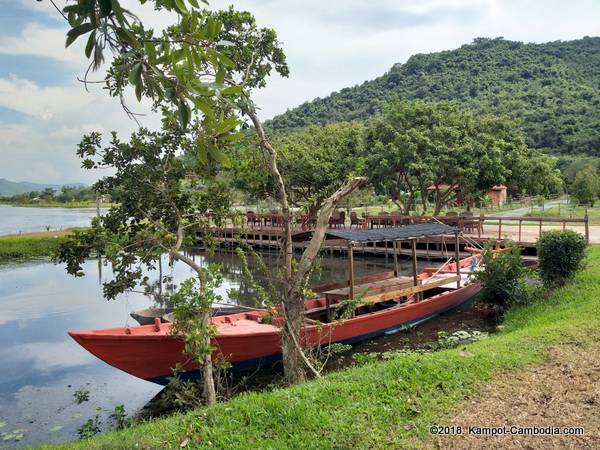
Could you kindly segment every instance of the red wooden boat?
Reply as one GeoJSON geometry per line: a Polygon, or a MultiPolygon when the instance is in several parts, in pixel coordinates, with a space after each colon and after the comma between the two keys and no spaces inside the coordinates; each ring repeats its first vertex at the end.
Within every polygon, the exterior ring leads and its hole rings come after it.
{"type": "MultiPolygon", "coordinates": [[[[324,345],[337,342],[350,343],[399,330],[405,326],[423,322],[460,305],[472,298],[481,289],[479,284],[468,280],[468,270],[461,270],[461,287],[456,286],[455,263],[436,273],[436,269],[427,269],[418,276],[421,290],[405,297],[399,302],[377,293],[384,300],[370,305],[366,304],[357,308],[354,316],[343,321],[325,322],[327,313],[326,298],[305,301],[308,318],[324,320],[322,324],[307,323],[304,328],[304,338],[311,346],[324,345]]],[[[201,372],[183,353],[183,342],[169,334],[171,324],[158,322],[152,325],[114,328],[110,329],[68,332],[76,341],[90,352],[107,363],[132,375],[160,384],[166,384],[177,363],[181,363],[186,372],[182,376],[186,378],[197,378],[201,372]]],[[[219,331],[213,342],[216,349],[212,357],[223,356],[231,362],[234,371],[276,361],[280,356],[280,328],[268,323],[261,323],[261,318],[267,311],[260,310],[211,318],[219,331]]],[[[471,263],[471,257],[460,261],[460,266],[467,268],[471,263]]],[[[333,309],[344,301],[332,299],[329,305],[333,309]]]]}
{"type": "MultiPolygon", "coordinates": [[[[350,266],[350,279],[342,282],[332,283],[313,289],[321,294],[320,298],[305,301],[305,321],[302,331],[302,340],[305,345],[313,347],[337,343],[351,343],[387,333],[393,333],[406,326],[420,323],[458,306],[472,298],[480,289],[480,285],[470,279],[477,260],[476,254],[459,261],[459,230],[442,224],[421,224],[389,229],[343,231],[333,229],[327,232],[326,238],[347,241],[350,266]],[[357,243],[393,241],[395,271],[354,279],[353,248],[357,243]],[[420,237],[455,234],[455,248],[454,263],[447,263],[440,268],[426,268],[418,275],[416,267],[416,239],[420,237]],[[412,241],[413,268],[412,276],[399,276],[398,243],[402,240],[412,241]],[[349,318],[338,320],[340,312],[351,307],[349,318]]],[[[137,377],[160,384],[166,384],[177,364],[181,364],[185,372],[181,376],[185,378],[197,378],[202,371],[183,354],[183,341],[170,334],[171,324],[157,320],[151,325],[68,332],[76,341],[90,352],[107,363],[137,377]]],[[[233,370],[240,370],[275,361],[281,357],[280,339],[281,319],[262,320],[269,312],[265,310],[256,310],[210,318],[219,331],[212,343],[215,348],[213,359],[223,357],[231,363],[233,370]]],[[[299,240],[308,237],[311,232],[300,233],[299,240]]]]}

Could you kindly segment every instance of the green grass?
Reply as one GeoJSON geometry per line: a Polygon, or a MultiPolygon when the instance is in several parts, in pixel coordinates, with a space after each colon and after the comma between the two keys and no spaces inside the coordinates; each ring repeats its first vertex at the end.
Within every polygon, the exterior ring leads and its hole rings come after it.
{"type": "Polygon", "coordinates": [[[30,236],[6,236],[0,237],[0,264],[17,260],[52,256],[59,244],[65,239],[64,235],[58,235],[55,233],[53,234],[30,236]]]}
{"type": "Polygon", "coordinates": [[[591,207],[572,205],[561,205],[561,208],[555,207],[550,208],[543,211],[541,210],[536,210],[525,215],[529,217],[548,217],[555,218],[559,217],[568,218],[578,218],[583,219],[587,212],[591,224],[600,224],[600,202],[595,207],[591,207]]]}
{"type": "Polygon", "coordinates": [[[467,394],[471,394],[500,371],[515,370],[543,361],[545,352],[549,347],[563,343],[589,344],[598,339],[600,322],[598,311],[600,292],[600,245],[590,248],[586,269],[577,276],[573,283],[555,291],[550,300],[510,311],[507,316],[501,333],[461,348],[423,354],[415,353],[382,362],[376,362],[330,374],[321,379],[290,388],[261,393],[246,393],[228,402],[163,419],[157,419],[131,429],[101,435],[86,441],[63,444],[62,448],[75,449],[106,448],[179,448],[184,440],[189,439],[188,448],[328,448],[415,448],[429,438],[427,429],[430,424],[442,423],[467,394]]]}

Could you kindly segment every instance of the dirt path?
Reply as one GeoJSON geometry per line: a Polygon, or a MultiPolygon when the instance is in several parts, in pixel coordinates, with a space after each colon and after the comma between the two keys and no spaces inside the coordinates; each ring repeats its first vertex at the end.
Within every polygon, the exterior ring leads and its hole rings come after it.
{"type": "Polygon", "coordinates": [[[576,346],[563,346],[552,349],[545,364],[519,372],[510,372],[498,376],[474,397],[466,399],[449,423],[462,426],[464,431],[462,436],[434,437],[427,447],[444,449],[600,449],[600,344],[591,348],[584,348],[576,346]],[[466,435],[468,426],[489,427],[513,426],[525,427],[529,426],[548,427],[584,427],[584,436],[486,436],[466,435]]]}

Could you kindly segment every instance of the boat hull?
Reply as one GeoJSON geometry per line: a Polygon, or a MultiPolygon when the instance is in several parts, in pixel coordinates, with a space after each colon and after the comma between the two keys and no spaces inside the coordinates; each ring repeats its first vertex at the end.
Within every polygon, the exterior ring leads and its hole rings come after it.
{"type": "MultiPolygon", "coordinates": [[[[200,369],[184,355],[182,341],[169,333],[170,324],[157,324],[137,327],[100,330],[78,331],[69,333],[76,341],[90,352],[107,363],[134,376],[159,384],[167,384],[177,363],[184,371],[181,377],[189,379],[200,376],[200,369]]],[[[420,323],[430,319],[439,314],[457,307],[471,299],[480,289],[479,283],[472,283],[458,289],[449,290],[418,302],[395,306],[387,309],[350,318],[343,321],[307,326],[303,329],[303,340],[313,347],[337,343],[353,343],[395,331],[403,327],[420,323]]],[[[271,325],[259,324],[255,319],[264,312],[244,313],[215,318],[222,331],[213,339],[213,345],[216,349],[212,358],[222,357],[230,362],[233,370],[242,370],[274,362],[281,358],[280,329],[271,325]]]]}

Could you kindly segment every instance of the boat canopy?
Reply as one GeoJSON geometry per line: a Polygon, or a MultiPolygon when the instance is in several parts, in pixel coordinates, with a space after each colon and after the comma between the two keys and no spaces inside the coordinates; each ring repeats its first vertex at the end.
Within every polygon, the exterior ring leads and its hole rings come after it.
{"type": "MultiPolygon", "coordinates": [[[[412,240],[431,236],[450,235],[454,235],[460,232],[459,228],[437,223],[424,223],[392,228],[366,229],[347,230],[329,229],[325,232],[325,239],[338,239],[353,242],[374,242],[393,241],[412,240]]],[[[299,242],[309,240],[312,236],[313,231],[307,231],[298,233],[293,235],[292,239],[299,242]]]]}

